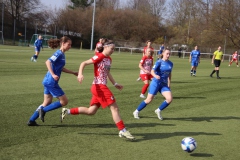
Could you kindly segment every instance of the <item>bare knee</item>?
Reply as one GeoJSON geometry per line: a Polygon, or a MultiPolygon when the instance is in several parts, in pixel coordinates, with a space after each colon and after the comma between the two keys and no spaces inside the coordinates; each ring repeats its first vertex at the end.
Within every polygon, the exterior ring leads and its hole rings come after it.
{"type": "Polygon", "coordinates": [[[90,110],[88,110],[87,115],[95,115],[96,111],[90,110]]]}
{"type": "Polygon", "coordinates": [[[97,111],[99,108],[98,106],[94,105],[95,106],[90,106],[87,110],[87,115],[95,115],[97,111]]]}
{"type": "Polygon", "coordinates": [[[166,98],[166,101],[169,105],[172,101],[172,97],[168,97],[170,98],[166,98]]]}
{"type": "Polygon", "coordinates": [[[149,94],[146,99],[143,101],[147,104],[148,104],[153,100],[154,96],[154,95],[149,96],[149,94]]]}
{"type": "Polygon", "coordinates": [[[60,100],[60,102],[62,106],[66,106],[68,103],[68,99],[63,99],[65,100],[60,100]]]}

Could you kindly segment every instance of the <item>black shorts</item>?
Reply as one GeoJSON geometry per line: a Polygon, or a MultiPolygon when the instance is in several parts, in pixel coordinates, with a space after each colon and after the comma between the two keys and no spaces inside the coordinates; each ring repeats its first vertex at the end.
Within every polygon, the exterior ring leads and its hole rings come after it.
{"type": "Polygon", "coordinates": [[[215,67],[220,67],[221,61],[221,60],[214,59],[214,63],[215,67]]]}

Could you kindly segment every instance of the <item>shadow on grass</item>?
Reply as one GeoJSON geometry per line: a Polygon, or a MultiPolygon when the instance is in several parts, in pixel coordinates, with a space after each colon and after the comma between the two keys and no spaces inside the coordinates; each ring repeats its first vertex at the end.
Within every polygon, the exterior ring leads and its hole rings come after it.
{"type": "Polygon", "coordinates": [[[137,141],[153,140],[158,139],[162,139],[169,138],[177,136],[179,136],[188,137],[186,136],[192,137],[200,135],[214,136],[218,136],[222,134],[217,133],[213,133],[199,132],[173,132],[171,133],[146,133],[138,134],[134,134],[134,136],[140,136],[143,138],[141,139],[137,139],[137,141]]]}
{"type": "MultiPolygon", "coordinates": [[[[239,79],[239,77],[222,77],[220,74],[221,79],[239,79]]],[[[212,77],[208,76],[201,76],[204,77],[209,77],[209,79],[217,79],[217,77],[215,76],[212,77]]]]}
{"type": "Polygon", "coordinates": [[[178,120],[187,121],[194,121],[199,122],[203,121],[212,122],[212,120],[240,120],[240,117],[228,116],[226,117],[192,117],[176,118],[164,118],[164,120],[175,120],[180,121],[178,120]]]}
{"type": "Polygon", "coordinates": [[[195,157],[213,157],[214,155],[206,153],[193,153],[191,154],[190,155],[190,156],[195,157]]]}
{"type": "MultiPolygon", "coordinates": [[[[45,126],[51,126],[53,128],[67,127],[71,127],[88,128],[116,128],[116,125],[114,123],[108,124],[68,124],[52,125],[42,125],[45,126]]],[[[168,124],[152,123],[133,123],[129,124],[126,124],[126,127],[132,128],[147,127],[164,126],[176,126],[173,124],[168,124]]]]}
{"type": "Polygon", "coordinates": [[[175,97],[174,95],[173,99],[206,99],[206,97],[175,97]]]}
{"type": "MultiPolygon", "coordinates": [[[[217,133],[213,133],[199,132],[173,132],[171,133],[131,133],[137,138],[133,141],[136,142],[138,142],[150,140],[164,139],[173,137],[177,136],[188,137],[186,136],[192,137],[200,135],[214,136],[218,136],[222,134],[217,133]]],[[[93,132],[95,133],[89,132],[82,132],[77,134],[86,135],[92,135],[90,134],[97,135],[107,135],[105,136],[113,135],[113,136],[117,134],[115,133],[99,133],[93,132]]]]}
{"type": "Polygon", "coordinates": [[[197,83],[192,81],[187,82],[189,81],[171,81],[171,83],[197,83]]]}

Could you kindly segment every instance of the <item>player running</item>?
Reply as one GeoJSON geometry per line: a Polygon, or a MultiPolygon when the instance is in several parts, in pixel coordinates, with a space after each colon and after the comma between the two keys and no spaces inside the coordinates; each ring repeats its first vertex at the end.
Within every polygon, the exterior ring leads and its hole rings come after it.
{"type": "Polygon", "coordinates": [[[41,47],[43,51],[42,41],[42,37],[43,36],[39,35],[37,41],[36,39],[34,43],[35,49],[35,54],[31,57],[31,61],[33,62],[37,62],[38,55],[40,54],[41,47]]]}
{"type": "Polygon", "coordinates": [[[115,47],[115,45],[112,41],[108,40],[110,41],[104,43],[104,49],[102,53],[94,56],[92,58],[81,63],[79,70],[78,76],[78,80],[80,84],[81,84],[84,78],[83,73],[85,66],[92,64],[94,64],[94,78],[91,89],[92,94],[92,98],[90,102],[90,107],[78,107],[69,109],[65,108],[62,109],[61,118],[61,122],[65,117],[65,116],[69,114],[74,115],[82,114],[87,115],[92,115],[96,114],[96,113],[100,107],[105,108],[109,107],[111,111],[113,119],[116,125],[119,130],[119,135],[120,137],[124,137],[131,140],[135,139],[130,133],[130,132],[126,130],[124,123],[120,116],[119,109],[119,108],[114,97],[114,96],[107,86],[107,77],[111,82],[117,89],[122,90],[123,86],[117,83],[116,82],[112,76],[110,72],[110,71],[112,60],[110,57],[114,51],[115,47]]]}
{"type": "Polygon", "coordinates": [[[142,98],[147,98],[144,95],[146,92],[149,85],[151,79],[153,78],[151,74],[151,70],[153,65],[153,58],[152,56],[153,52],[149,47],[148,49],[147,47],[145,56],[143,56],[139,64],[140,72],[140,76],[144,84],[144,87],[143,85],[142,90],[140,96],[142,98]]]}
{"type": "Polygon", "coordinates": [[[69,38],[65,36],[60,39],[52,39],[48,41],[49,46],[53,49],[57,48],[60,44],[60,49],[55,52],[46,62],[46,64],[48,71],[45,76],[42,83],[44,87],[44,100],[43,102],[37,109],[30,118],[27,124],[29,126],[38,126],[38,125],[35,120],[39,117],[44,123],[44,119],[45,113],[59,108],[68,104],[68,100],[64,92],[59,85],[59,82],[61,75],[62,72],[68,73],[77,76],[79,72],[74,72],[70,70],[69,70],[64,67],[66,62],[65,59],[65,52],[69,50],[71,47],[72,42],[70,38],[69,38]],[[59,100],[55,102],[52,102],[54,96],[56,98],[59,100]]]}
{"type": "MultiPolygon", "coordinates": [[[[149,40],[147,40],[146,43],[146,45],[143,49],[143,53],[142,53],[144,58],[144,55],[145,57],[146,51],[149,47],[154,53],[154,49],[151,45],[151,41],[149,40]]],[[[139,78],[136,80],[138,81],[142,80],[141,79],[140,75],[139,78]]]]}
{"type": "Polygon", "coordinates": [[[232,60],[230,62],[228,66],[232,66],[231,65],[233,61],[236,63],[237,67],[239,67],[238,64],[238,52],[236,50],[232,55],[232,60]]]}
{"type": "Polygon", "coordinates": [[[139,112],[145,108],[153,99],[155,95],[159,92],[165,97],[165,101],[161,103],[161,104],[158,109],[155,110],[155,112],[160,120],[164,120],[163,119],[161,115],[161,111],[163,111],[172,101],[172,94],[170,88],[171,78],[171,74],[173,66],[173,63],[169,60],[170,54],[170,50],[166,49],[167,50],[164,50],[162,59],[161,59],[157,61],[156,62],[151,71],[151,73],[154,78],[153,78],[149,88],[149,91],[146,99],[140,103],[136,110],[133,113],[134,118],[139,119],[139,112]]]}
{"type": "Polygon", "coordinates": [[[191,64],[191,70],[190,72],[191,76],[196,76],[196,72],[198,65],[200,62],[200,51],[198,50],[198,46],[195,46],[195,49],[191,52],[189,57],[189,61],[191,64]]]}

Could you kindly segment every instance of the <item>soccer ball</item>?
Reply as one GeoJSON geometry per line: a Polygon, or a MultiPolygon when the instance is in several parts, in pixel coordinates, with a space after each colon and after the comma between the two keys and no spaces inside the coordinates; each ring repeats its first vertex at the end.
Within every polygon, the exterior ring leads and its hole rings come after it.
{"type": "Polygon", "coordinates": [[[194,138],[190,137],[184,137],[186,138],[182,139],[181,144],[182,149],[187,152],[190,153],[194,151],[197,147],[197,143],[194,138]]]}

